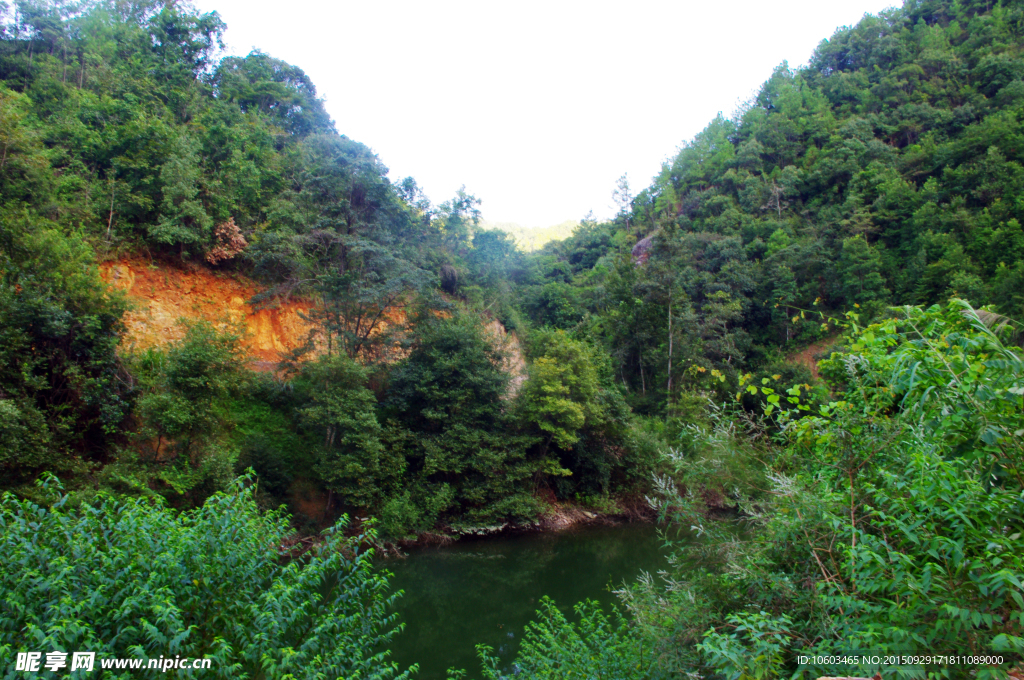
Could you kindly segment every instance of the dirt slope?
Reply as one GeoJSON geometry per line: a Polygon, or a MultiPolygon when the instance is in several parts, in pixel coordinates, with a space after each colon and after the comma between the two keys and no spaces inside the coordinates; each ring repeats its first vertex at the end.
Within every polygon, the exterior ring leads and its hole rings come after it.
{"type": "Polygon", "coordinates": [[[806,366],[811,372],[816,380],[819,376],[819,371],[816,356],[824,352],[838,341],[839,337],[838,334],[830,337],[817,341],[798,351],[790,354],[786,356],[786,361],[806,366]]]}
{"type": "Polygon", "coordinates": [[[123,342],[128,348],[140,349],[180,339],[183,330],[177,323],[179,318],[204,319],[222,328],[233,328],[243,335],[243,343],[253,360],[262,363],[277,363],[283,354],[300,346],[307,341],[312,326],[300,316],[311,308],[308,300],[293,300],[265,309],[256,310],[248,301],[262,289],[255,282],[241,277],[213,271],[202,267],[184,268],[137,258],[132,258],[100,264],[102,277],[115,288],[125,291],[133,304],[133,309],[125,317],[127,334],[123,342]]]}
{"type": "MultiPolygon", "coordinates": [[[[178,319],[204,319],[223,329],[232,329],[241,334],[256,370],[272,370],[285,354],[305,344],[313,327],[301,316],[310,310],[312,302],[305,299],[294,299],[257,310],[248,301],[263,289],[255,282],[237,275],[214,271],[203,266],[184,267],[133,257],[100,264],[101,276],[112,286],[125,292],[134,307],[125,317],[127,332],[122,344],[128,349],[142,349],[181,339],[183,332],[178,319]]],[[[503,369],[511,375],[510,393],[514,396],[526,378],[525,359],[516,333],[507,331],[497,320],[493,320],[484,328],[496,345],[506,352],[503,369]]],[[[404,313],[400,309],[391,315],[390,323],[405,323],[404,313]]],[[[394,360],[406,354],[404,350],[392,353],[388,360],[394,360]]]]}

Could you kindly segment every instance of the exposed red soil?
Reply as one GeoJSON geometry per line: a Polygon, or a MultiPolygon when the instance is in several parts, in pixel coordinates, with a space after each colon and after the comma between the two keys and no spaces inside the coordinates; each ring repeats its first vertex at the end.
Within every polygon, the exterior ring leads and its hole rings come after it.
{"type": "Polygon", "coordinates": [[[833,336],[815,342],[800,350],[786,356],[788,362],[805,366],[809,369],[816,380],[819,376],[819,371],[816,356],[820,354],[836,343],[838,336],[833,336]]]}
{"type": "Polygon", "coordinates": [[[313,306],[309,300],[293,299],[256,310],[248,301],[263,289],[256,283],[238,275],[213,271],[202,266],[184,267],[137,258],[128,258],[100,264],[102,277],[115,288],[124,291],[134,307],[125,317],[127,332],[122,342],[127,349],[144,349],[180,339],[184,333],[178,319],[205,319],[223,330],[233,330],[242,336],[242,342],[257,369],[271,370],[286,353],[303,345],[310,337],[311,325],[301,316],[313,306]]]}
{"type": "MultiPolygon", "coordinates": [[[[154,261],[136,256],[100,264],[101,276],[115,288],[124,291],[133,307],[125,316],[126,333],[121,346],[130,351],[161,345],[178,340],[183,336],[184,329],[178,322],[182,319],[203,319],[223,330],[232,330],[240,335],[254,370],[273,371],[285,355],[307,343],[314,328],[304,317],[315,304],[309,299],[293,298],[256,308],[248,301],[264,290],[258,283],[237,274],[216,271],[202,265],[183,265],[154,261]]],[[[510,394],[514,395],[526,378],[526,364],[518,338],[514,332],[507,332],[497,320],[493,320],[484,328],[496,345],[505,351],[504,370],[511,375],[510,394]]],[[[381,350],[385,361],[395,361],[406,355],[407,349],[396,346],[381,350]]],[[[406,324],[405,311],[395,307],[386,317],[387,324],[406,324]]],[[[314,335],[315,345],[322,350],[322,338],[314,335]]]]}

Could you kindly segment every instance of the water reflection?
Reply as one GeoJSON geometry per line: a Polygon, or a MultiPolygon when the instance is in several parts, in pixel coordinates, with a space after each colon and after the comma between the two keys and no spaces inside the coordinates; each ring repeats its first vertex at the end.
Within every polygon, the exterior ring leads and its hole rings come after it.
{"type": "Polygon", "coordinates": [[[589,598],[606,605],[616,599],[610,590],[634,579],[641,570],[656,571],[666,565],[655,526],[636,523],[605,527],[587,527],[558,533],[534,534],[464,541],[449,546],[414,549],[405,559],[389,559],[383,566],[393,573],[392,587],[406,591],[396,608],[407,629],[397,637],[392,648],[393,658],[403,667],[419,662],[421,670],[417,677],[427,680],[444,679],[446,668],[465,668],[472,677],[480,677],[474,645],[480,643],[493,647],[506,664],[514,658],[525,624],[533,618],[541,596],[550,595],[567,615],[577,601],[589,598]]]}

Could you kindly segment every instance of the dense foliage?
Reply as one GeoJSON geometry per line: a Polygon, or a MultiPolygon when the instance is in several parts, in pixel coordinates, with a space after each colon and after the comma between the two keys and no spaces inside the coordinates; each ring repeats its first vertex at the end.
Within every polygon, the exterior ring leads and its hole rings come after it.
{"type": "Polygon", "coordinates": [[[539,382],[577,380],[544,372],[544,356],[525,390],[506,371],[517,359],[499,342],[505,328],[531,331],[512,293],[526,262],[509,235],[479,228],[479,201],[462,191],[435,207],[409,178],[394,183],[370,149],[337,133],[308,77],[298,68],[264,54],[217,58],[224,26],[218,17],[177,2],[37,3],[23,0],[0,8],[0,115],[4,341],[0,394],[3,485],[33,495],[32,481],[43,469],[61,474],[74,493],[87,497],[101,489],[164,497],[179,506],[198,505],[250,464],[264,480],[260,498],[269,505],[290,501],[306,521],[323,524],[344,509],[380,515],[385,531],[396,538],[442,526],[534,519],[542,507],[534,495],[557,483],[557,495],[608,494],[627,468],[608,452],[621,450],[630,417],[611,378],[587,367],[601,362],[585,342],[563,337],[561,353],[585,351],[585,386],[573,388],[568,402],[538,407],[539,382]],[[131,355],[116,353],[127,303],[101,283],[93,260],[135,251],[177,266],[202,266],[245,273],[266,285],[257,305],[295,294],[313,300],[311,340],[272,376],[251,372],[235,330],[183,319],[178,341],[131,355]],[[605,402],[617,404],[613,418],[597,417],[605,402]],[[542,437],[558,421],[559,435],[553,444],[542,437]]]}
{"type": "MultiPolygon", "coordinates": [[[[1011,329],[999,318],[954,301],[948,308],[902,308],[892,319],[850,332],[848,350],[826,362],[838,400],[811,406],[794,389],[776,402],[785,408],[773,421],[783,427],[773,443],[751,443],[759,424],[740,429],[729,411],[712,410],[708,428],[695,427],[671,453],[656,492],[662,513],[703,538],[677,541],[673,570],[619,592],[635,621],[629,629],[602,629],[605,650],[619,650],[638,661],[625,673],[617,654],[601,660],[595,671],[622,678],[677,677],[680,672],[698,672],[726,678],[811,677],[836,674],[867,677],[882,671],[895,677],[1002,677],[1024,658],[1024,562],[1020,548],[1024,524],[1024,487],[1018,471],[1024,459],[1024,351],[1004,344],[1011,329]],[[853,655],[930,654],[1001,655],[1002,664],[822,664],[813,660],[853,655]],[[731,502],[741,508],[746,526],[741,535],[705,515],[703,492],[726,483],[731,502]]],[[[577,650],[573,628],[545,609],[532,634],[546,644],[526,646],[519,661],[539,676],[580,673],[598,660],[577,650]]],[[[590,612],[581,625],[604,621],[590,612]]]]}
{"type": "MultiPolygon", "coordinates": [[[[208,672],[212,677],[407,678],[381,649],[399,628],[388,608],[396,596],[388,594],[387,579],[373,571],[371,554],[360,547],[366,537],[346,538],[343,522],[325,534],[324,542],[307,558],[284,562],[284,539],[291,532],[287,516],[258,510],[250,480],[241,479],[226,493],[213,495],[202,507],[179,514],[148,500],[105,497],[72,509],[52,479],[41,483],[40,492],[51,495],[49,508],[5,494],[0,504],[0,540],[7,564],[0,578],[0,650],[5,660],[4,677],[21,677],[11,663],[15,651],[91,651],[101,658],[205,657],[212,661],[208,672]]],[[[136,671],[109,675],[130,678],[136,671]]]]}
{"type": "Polygon", "coordinates": [[[7,214],[0,218],[0,366],[0,464],[5,486],[29,486],[36,473],[44,467],[61,474],[85,474],[83,459],[102,454],[109,447],[130,407],[125,398],[125,376],[114,353],[120,338],[125,302],[108,290],[98,276],[90,247],[78,237],[65,235],[52,223],[26,214],[7,214]],[[55,450],[68,455],[53,456],[55,450]]]}
{"type": "Polygon", "coordinates": [[[623,181],[616,194],[623,211],[613,223],[583,222],[571,238],[547,246],[535,264],[544,280],[527,282],[523,302],[535,319],[601,339],[630,389],[633,406],[658,414],[706,377],[694,368],[719,369],[730,376],[778,361],[778,350],[832,337],[836,330],[801,310],[843,311],[856,305],[873,314],[889,303],[933,305],[954,294],[1018,318],[1023,314],[1024,254],[1021,120],[1024,91],[1021,51],[1024,11],[1020,3],[911,2],[843,29],[819,46],[808,65],[794,70],[781,64],[752,99],[729,118],[719,116],[665,164],[652,184],[633,196],[623,181]]]}
{"type": "MultiPolygon", "coordinates": [[[[1024,6],[1019,2],[913,0],[837,32],[798,70],[783,64],[733,117],[718,116],[634,196],[624,176],[613,193],[621,212],[607,223],[584,217],[570,237],[527,256],[504,232],[481,228],[479,201],[463,191],[435,206],[410,177],[396,182],[369,148],[338,133],[302,69],[261,53],[221,57],[222,21],[172,0],[19,1],[0,4],[0,476],[4,556],[0,650],[85,645],[122,657],[180,649],[211,655],[223,676],[314,672],[389,678],[399,673],[380,652],[391,634],[384,580],[368,573],[367,555],[335,528],[308,560],[282,561],[285,533],[332,527],[344,511],[376,517],[387,539],[483,531],[532,520],[569,499],[615,509],[615,497],[648,495],[663,517],[701,536],[678,544],[671,571],[620,591],[629,619],[582,604],[572,621],[547,601],[524,643],[517,670],[538,677],[766,677],[832,673],[836,668],[798,665],[797,655],[869,651],[1002,653],[1006,664],[977,669],[977,677],[1000,677],[1023,656],[1024,412],[1019,322],[1024,315],[1024,6]],[[120,345],[129,302],[101,280],[96,261],[138,252],[173,267],[202,267],[249,276],[264,285],[255,305],[299,295],[311,303],[309,341],[268,372],[254,372],[235,329],[186,319],[164,345],[137,352],[120,345]],[[740,532],[708,518],[712,507],[747,522],[740,532]],[[48,472],[61,476],[69,495],[55,495],[48,472]],[[295,519],[259,510],[290,503],[295,519]],[[252,487],[231,482],[250,466],[252,487]]],[[[956,673],[908,666],[890,671],[909,678],[956,673]]],[[[489,678],[508,672],[482,649],[489,678]]]]}
{"type": "MultiPolygon", "coordinates": [[[[972,676],[1001,677],[1022,658],[1024,505],[1020,472],[1024,415],[1020,338],[1022,258],[1019,206],[1022,6],[1018,4],[911,2],[834,34],[800,70],[782,66],[731,120],[720,116],[669,161],[652,185],[634,197],[623,179],[615,192],[623,212],[610,224],[584,220],[571,238],[550,245],[530,263],[544,280],[523,281],[523,306],[532,317],[605,347],[633,408],[664,417],[663,435],[673,441],[654,487],[664,516],[700,534],[680,542],[673,571],[620,592],[635,622],[604,645],[645,657],[625,674],[614,660],[579,653],[570,626],[543,610],[534,633],[549,644],[524,650],[520,667],[540,676],[579,673],[652,679],[693,672],[728,678],[874,674],[880,667],[799,666],[798,655],[936,651],[1003,655],[1004,665],[970,669],[972,676]],[[825,386],[784,360],[784,352],[810,344],[820,358],[825,386]],[[747,523],[741,536],[708,517],[708,503],[734,508],[747,523]],[[951,295],[971,300],[939,308],[951,295]],[[892,303],[921,305],[889,310],[892,303]]],[[[902,677],[955,677],[968,671],[936,664],[883,669],[902,677]]]]}

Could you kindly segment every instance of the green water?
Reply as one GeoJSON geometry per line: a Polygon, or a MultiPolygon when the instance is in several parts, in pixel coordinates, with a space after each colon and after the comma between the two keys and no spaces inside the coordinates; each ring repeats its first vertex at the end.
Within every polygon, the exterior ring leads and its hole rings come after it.
{"type": "Polygon", "coordinates": [[[585,527],[554,533],[540,533],[464,541],[448,546],[419,548],[408,551],[408,557],[385,560],[383,566],[392,573],[392,587],[406,591],[395,607],[407,629],[395,638],[391,655],[404,668],[419,662],[421,680],[445,679],[446,668],[465,668],[473,679],[481,676],[474,645],[483,642],[496,650],[505,665],[513,661],[525,624],[533,618],[541,596],[551,596],[567,615],[577,601],[590,598],[606,605],[617,600],[611,590],[635,579],[641,571],[655,572],[667,566],[655,525],[630,522],[622,525],[585,527]]]}

